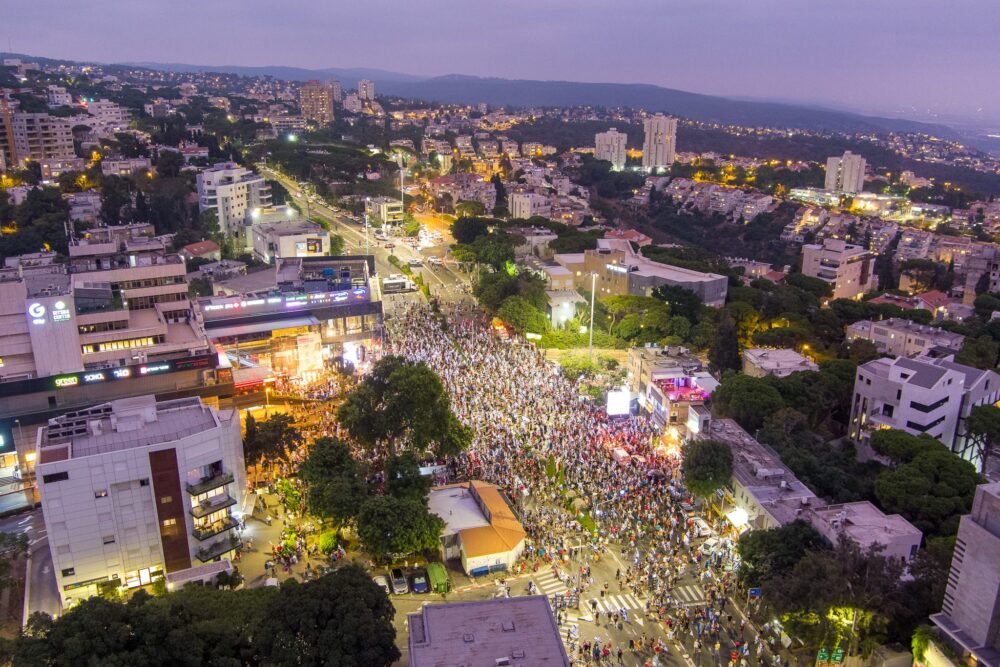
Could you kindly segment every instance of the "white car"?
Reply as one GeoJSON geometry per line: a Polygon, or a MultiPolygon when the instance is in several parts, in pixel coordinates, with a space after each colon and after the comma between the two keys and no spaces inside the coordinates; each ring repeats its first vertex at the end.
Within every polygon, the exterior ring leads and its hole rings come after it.
{"type": "Polygon", "coordinates": [[[442,265],[443,263],[441,258],[436,256],[432,256],[428,258],[428,261],[431,265],[438,266],[442,265]]]}
{"type": "Polygon", "coordinates": [[[423,266],[422,265],[422,261],[418,258],[412,258],[414,259],[410,259],[408,263],[410,267],[414,267],[414,268],[423,266]]]}
{"type": "Polygon", "coordinates": [[[691,520],[691,524],[694,529],[696,537],[709,537],[714,535],[714,532],[707,522],[702,517],[696,517],[691,520]]]}

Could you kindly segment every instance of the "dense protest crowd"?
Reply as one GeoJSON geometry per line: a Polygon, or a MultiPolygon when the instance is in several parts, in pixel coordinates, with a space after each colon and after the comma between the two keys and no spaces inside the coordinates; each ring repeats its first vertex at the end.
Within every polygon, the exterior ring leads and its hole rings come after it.
{"type": "MultiPolygon", "coordinates": [[[[457,416],[476,431],[473,444],[465,459],[465,474],[496,483],[518,504],[530,539],[529,562],[564,561],[568,550],[585,543],[598,552],[609,543],[616,543],[632,561],[618,576],[619,587],[645,599],[647,615],[662,623],[668,638],[683,640],[698,657],[712,658],[713,664],[764,665],[764,646],[743,641],[745,629],[725,608],[732,585],[733,558],[730,540],[716,540],[714,550],[695,548],[677,459],[656,448],[655,428],[642,417],[609,418],[603,408],[581,398],[579,390],[534,348],[495,336],[479,311],[458,306],[442,314],[416,305],[390,323],[388,353],[427,363],[443,379],[457,416]],[[689,607],[671,595],[672,588],[685,573],[696,576],[708,598],[701,608],[689,607]],[[720,656],[722,632],[738,650],[720,656]],[[616,449],[628,452],[630,457],[611,456],[616,449]]],[[[578,644],[580,659],[613,664],[621,653],[596,639],[578,644]]],[[[555,572],[579,595],[590,586],[589,567],[576,573],[555,572]]],[[[652,655],[651,665],[666,647],[646,637],[632,642],[632,652],[652,655]]],[[[620,623],[628,618],[622,614],[606,614],[603,623],[620,623]]],[[[596,623],[603,622],[595,604],[596,623]]],[[[781,660],[772,653],[775,665],[781,660]]]]}

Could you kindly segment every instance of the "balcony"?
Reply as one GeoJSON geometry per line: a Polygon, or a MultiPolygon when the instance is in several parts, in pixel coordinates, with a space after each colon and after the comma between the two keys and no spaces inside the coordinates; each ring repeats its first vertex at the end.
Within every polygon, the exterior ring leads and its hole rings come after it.
{"type": "Polygon", "coordinates": [[[199,541],[203,541],[227,531],[237,527],[239,523],[235,518],[228,516],[221,520],[204,527],[195,526],[192,531],[192,535],[199,541]]]}
{"type": "Polygon", "coordinates": [[[216,512],[235,505],[237,501],[227,494],[220,494],[209,499],[191,508],[190,513],[194,518],[202,518],[216,512]]]}
{"type": "Polygon", "coordinates": [[[234,474],[225,472],[219,472],[211,476],[203,478],[198,482],[194,484],[186,484],[185,488],[190,495],[197,496],[230,483],[234,482],[234,474]]]}
{"type": "Polygon", "coordinates": [[[241,545],[241,541],[235,536],[230,536],[212,544],[205,548],[199,549],[196,553],[197,559],[203,563],[207,563],[219,557],[236,549],[241,545]]]}

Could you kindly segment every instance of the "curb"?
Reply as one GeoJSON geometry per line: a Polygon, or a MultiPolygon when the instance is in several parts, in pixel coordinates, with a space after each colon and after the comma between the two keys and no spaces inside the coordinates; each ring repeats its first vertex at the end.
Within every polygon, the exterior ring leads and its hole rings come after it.
{"type": "Polygon", "coordinates": [[[30,547],[26,557],[25,572],[25,582],[24,597],[22,607],[22,629],[26,628],[27,621],[28,621],[31,581],[30,574],[31,570],[32,554],[30,547]]]}

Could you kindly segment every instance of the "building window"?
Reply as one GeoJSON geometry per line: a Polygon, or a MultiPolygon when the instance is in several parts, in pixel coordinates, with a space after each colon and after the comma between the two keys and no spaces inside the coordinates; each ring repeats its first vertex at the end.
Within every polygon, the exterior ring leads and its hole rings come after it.
{"type": "Polygon", "coordinates": [[[170,496],[165,496],[160,498],[161,505],[162,504],[168,504],[172,502],[172,497],[170,496]]]}
{"type": "Polygon", "coordinates": [[[111,535],[112,536],[104,536],[103,539],[103,544],[108,545],[108,544],[112,544],[116,542],[116,540],[115,536],[111,535]]]}
{"type": "Polygon", "coordinates": [[[139,484],[142,488],[143,487],[149,486],[149,479],[147,478],[143,478],[139,480],[139,484]]]}
{"type": "Polygon", "coordinates": [[[67,480],[69,477],[68,472],[61,472],[57,473],[54,473],[43,475],[43,483],[52,483],[67,480]]]}
{"type": "Polygon", "coordinates": [[[172,519],[167,519],[162,522],[163,527],[170,527],[176,525],[176,519],[170,518],[172,519]]]}
{"type": "Polygon", "coordinates": [[[106,489],[102,489],[102,490],[95,491],[94,496],[96,498],[102,498],[107,497],[108,493],[106,489]]]}
{"type": "Polygon", "coordinates": [[[75,574],[75,568],[71,567],[69,568],[62,569],[62,576],[65,577],[74,576],[75,574]]]}

